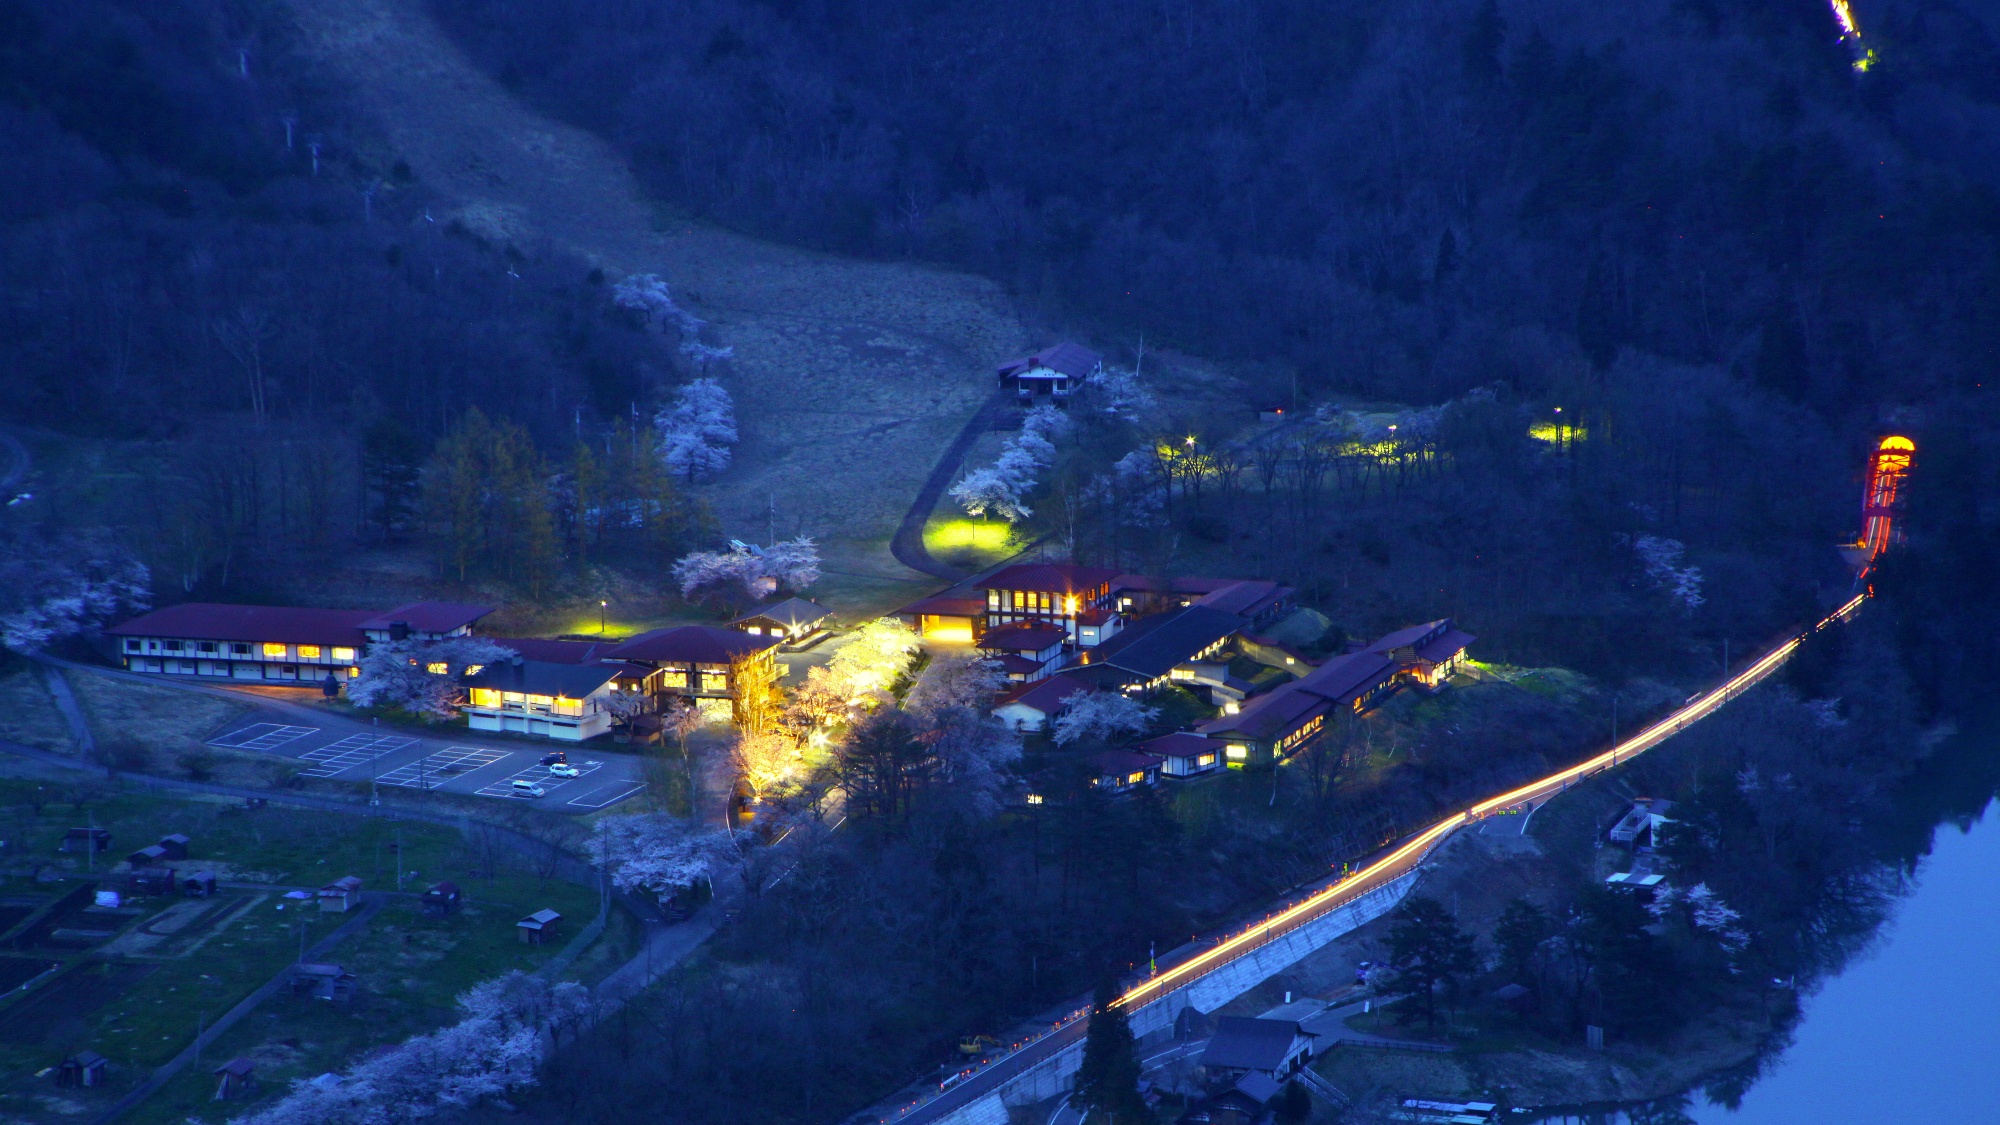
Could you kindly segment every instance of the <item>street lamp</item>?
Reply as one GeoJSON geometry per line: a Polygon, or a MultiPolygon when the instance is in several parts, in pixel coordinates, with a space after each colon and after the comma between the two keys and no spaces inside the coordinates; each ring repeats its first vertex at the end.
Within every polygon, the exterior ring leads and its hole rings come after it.
{"type": "Polygon", "coordinates": [[[600,600],[600,635],[604,634],[606,630],[605,621],[605,613],[608,601],[604,600],[600,600]]]}

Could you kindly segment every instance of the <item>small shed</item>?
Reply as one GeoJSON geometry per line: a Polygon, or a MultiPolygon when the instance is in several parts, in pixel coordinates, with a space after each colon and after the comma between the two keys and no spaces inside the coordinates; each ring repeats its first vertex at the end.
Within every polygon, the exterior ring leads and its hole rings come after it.
{"type": "Polygon", "coordinates": [[[753,635],[765,635],[777,638],[788,645],[799,645],[818,636],[825,628],[832,616],[831,611],[810,600],[793,597],[772,605],[755,609],[731,622],[731,626],[753,635]]]}
{"type": "Polygon", "coordinates": [[[345,912],[359,905],[362,882],[359,878],[350,874],[324,886],[316,893],[321,912],[345,912]]]}
{"type": "Polygon", "coordinates": [[[562,916],[552,909],[543,909],[532,914],[517,923],[517,932],[522,943],[529,944],[543,944],[551,938],[562,916]]]}
{"type": "Polygon", "coordinates": [[[188,897],[207,897],[216,894],[217,882],[216,876],[211,872],[199,872],[182,880],[183,894],[188,897]]]}
{"type": "Polygon", "coordinates": [[[90,1087],[100,1085],[105,1079],[108,1059],[96,1052],[86,1050],[64,1059],[57,1070],[56,1080],[59,1087],[90,1087]]]}
{"type": "Polygon", "coordinates": [[[107,852],[110,845],[111,835],[107,828],[79,827],[68,829],[59,849],[65,852],[92,852],[100,854],[107,852]]]}
{"type": "Polygon", "coordinates": [[[128,855],[127,860],[134,868],[142,868],[164,861],[169,857],[166,849],[157,844],[143,848],[128,855]]]}
{"type": "Polygon", "coordinates": [[[358,988],[357,978],[338,964],[300,963],[294,967],[291,984],[294,995],[309,995],[317,999],[341,1002],[349,1000],[358,988]]]}
{"type": "Polygon", "coordinates": [[[178,833],[174,833],[162,837],[155,846],[162,850],[164,858],[172,860],[182,860],[188,858],[190,841],[189,837],[178,833]]]}
{"type": "Polygon", "coordinates": [[[246,1093],[255,1088],[254,1065],[249,1058],[240,1056],[215,1068],[212,1073],[218,1080],[212,1100],[226,1100],[239,1093],[246,1093]]]}
{"type": "Polygon", "coordinates": [[[461,903],[461,891],[453,882],[443,881],[430,887],[424,892],[421,902],[423,916],[433,918],[442,918],[457,912],[461,903]]]}
{"type": "Polygon", "coordinates": [[[1253,1071],[1269,1075],[1281,1082],[1286,1081],[1311,1059],[1314,1037],[1306,1032],[1295,1021],[1238,1017],[1221,1017],[1199,1063],[1213,1074],[1226,1074],[1233,1080],[1253,1071]]]}
{"type": "Polygon", "coordinates": [[[164,895],[173,893],[177,889],[176,872],[173,867],[149,867],[131,871],[124,875],[124,890],[129,895],[164,895]]]}

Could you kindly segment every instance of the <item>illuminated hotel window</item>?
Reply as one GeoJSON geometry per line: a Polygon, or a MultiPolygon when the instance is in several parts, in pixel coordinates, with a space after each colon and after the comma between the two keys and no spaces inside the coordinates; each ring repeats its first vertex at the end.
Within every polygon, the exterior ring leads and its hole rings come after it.
{"type": "Polygon", "coordinates": [[[298,648],[298,656],[302,659],[318,659],[321,654],[321,648],[317,645],[300,645],[298,648]]]}
{"type": "Polygon", "coordinates": [[[448,673],[448,664],[440,662],[426,664],[426,671],[432,675],[444,675],[448,673]]]}
{"type": "Polygon", "coordinates": [[[335,647],[332,651],[333,657],[336,661],[347,662],[352,662],[355,655],[355,649],[347,647],[335,647]]]}
{"type": "Polygon", "coordinates": [[[281,657],[285,655],[286,651],[286,646],[281,643],[274,643],[268,642],[263,645],[263,651],[264,655],[269,656],[281,657]]]}

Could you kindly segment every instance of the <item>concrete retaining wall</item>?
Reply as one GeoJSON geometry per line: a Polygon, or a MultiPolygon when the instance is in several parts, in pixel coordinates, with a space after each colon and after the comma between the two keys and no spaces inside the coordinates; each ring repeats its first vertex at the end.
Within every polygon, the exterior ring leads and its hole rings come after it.
{"type": "MultiPolygon", "coordinates": [[[[1414,885],[1419,872],[1413,871],[1305,925],[1221,965],[1187,985],[1130,1013],[1130,1025],[1135,1038],[1170,1029],[1181,1010],[1190,1007],[1210,1013],[1328,944],[1393,909],[1414,885]]],[[[932,1125],[1008,1125],[1007,1106],[1035,1103],[1067,1092],[1081,1062],[1085,1040],[1079,1038],[983,1097],[937,1119],[932,1125]]]]}

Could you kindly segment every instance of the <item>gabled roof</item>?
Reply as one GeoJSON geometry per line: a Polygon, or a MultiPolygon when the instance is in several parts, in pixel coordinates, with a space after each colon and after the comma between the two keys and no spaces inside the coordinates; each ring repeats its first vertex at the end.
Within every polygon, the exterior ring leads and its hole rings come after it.
{"type": "Polygon", "coordinates": [[[977,588],[1025,591],[1048,591],[1066,593],[1095,593],[1098,587],[1108,584],[1117,574],[1115,570],[1060,563],[1031,563],[1008,566],[977,584],[977,588]]]}
{"type": "Polygon", "coordinates": [[[967,594],[944,593],[917,600],[895,611],[897,616],[915,616],[919,615],[976,617],[985,614],[987,606],[985,599],[967,594]]]}
{"type": "Polygon", "coordinates": [[[1419,659],[1433,664],[1442,663],[1463,650],[1476,641],[1475,636],[1454,628],[1447,628],[1443,634],[1416,647],[1415,654],[1419,659]]]}
{"type": "Polygon", "coordinates": [[[769,649],[778,643],[776,638],[754,637],[738,630],[707,626],[683,626],[650,631],[622,643],[602,654],[603,658],[651,663],[692,663],[726,664],[744,655],[769,649]]]}
{"type": "Polygon", "coordinates": [[[978,641],[977,648],[993,651],[1031,651],[1038,652],[1061,643],[1068,638],[1065,630],[1051,626],[1025,623],[989,630],[978,641]]]}
{"type": "Polygon", "coordinates": [[[831,616],[831,611],[809,600],[793,597],[771,605],[755,609],[731,622],[734,627],[760,620],[768,620],[784,626],[792,633],[803,627],[815,624],[831,616]]]}
{"type": "Polygon", "coordinates": [[[611,662],[580,664],[548,662],[524,659],[518,664],[508,661],[486,666],[465,681],[468,686],[509,692],[582,699],[617,677],[643,679],[651,669],[634,664],[611,662]]]}
{"type": "Polygon", "coordinates": [[[1219,740],[1189,731],[1181,731],[1157,737],[1139,745],[1133,749],[1146,754],[1167,757],[1194,757],[1206,753],[1220,753],[1225,744],[1219,740]]]}
{"type": "Polygon", "coordinates": [[[208,603],[184,603],[135,617],[105,631],[112,635],[161,637],[221,641],[275,642],[351,646],[365,643],[361,625],[375,616],[371,611],[240,605],[208,603]]]}
{"type": "Polygon", "coordinates": [[[1399,648],[1407,648],[1425,641],[1449,627],[1451,620],[1447,618],[1402,628],[1385,635],[1367,646],[1363,651],[1387,653],[1399,648]]]}
{"type": "Polygon", "coordinates": [[[423,601],[406,604],[368,618],[361,623],[361,629],[386,630],[394,623],[402,622],[415,632],[441,634],[470,625],[493,612],[493,607],[461,603],[423,601]]]}
{"type": "Polygon", "coordinates": [[[997,698],[994,704],[995,710],[1008,705],[1019,705],[1049,716],[1054,715],[1071,695],[1091,689],[1089,685],[1066,673],[1011,689],[997,698]]]}
{"type": "Polygon", "coordinates": [[[1164,758],[1158,755],[1130,750],[1107,750],[1090,755],[1087,760],[1095,769],[1104,774],[1114,774],[1122,776],[1129,773],[1157,768],[1163,764],[1164,758]]]}
{"type": "Polygon", "coordinates": [[[1199,606],[1208,606],[1227,612],[1249,617],[1293,593],[1293,589],[1269,581],[1247,580],[1226,586],[1203,595],[1194,602],[1199,606]]]}
{"type": "Polygon", "coordinates": [[[1193,659],[1196,654],[1237,632],[1245,623],[1242,617],[1209,606],[1195,605],[1142,621],[1107,640],[1092,650],[1091,665],[1109,665],[1129,670],[1150,680],[1167,675],[1172,668],[1193,659]]]}
{"type": "Polygon", "coordinates": [[[1200,1059],[1203,1067],[1272,1071],[1280,1067],[1291,1053],[1297,1040],[1305,1034],[1298,1023],[1291,1021],[1222,1016],[1217,1022],[1217,1029],[1200,1059]]]}
{"type": "Polygon", "coordinates": [[[1034,675],[1043,669],[1042,663],[1015,653],[1007,653],[997,658],[996,662],[1002,672],[1010,676],[1026,677],[1034,675]]]}
{"type": "Polygon", "coordinates": [[[1365,651],[1331,659],[1289,686],[1338,703],[1350,702],[1393,677],[1397,665],[1386,654],[1373,651],[1365,651]]]}
{"type": "Polygon", "coordinates": [[[567,664],[583,664],[595,662],[618,642],[607,641],[578,641],[540,638],[512,638],[490,637],[485,639],[514,651],[526,660],[546,663],[567,664]]]}
{"type": "Polygon", "coordinates": [[[1302,685],[1295,680],[1267,694],[1250,699],[1237,714],[1224,716],[1199,724],[1196,729],[1199,734],[1214,736],[1229,734],[1256,741],[1263,741],[1280,737],[1295,727],[1309,720],[1316,711],[1324,711],[1329,705],[1326,698],[1300,689],[1302,685]]]}
{"type": "Polygon", "coordinates": [[[1237,584],[1240,580],[1234,579],[1185,576],[1171,578],[1136,574],[1120,574],[1112,582],[1113,590],[1129,590],[1159,593],[1182,593],[1197,597],[1237,584]]]}
{"type": "Polygon", "coordinates": [[[1000,364],[996,370],[1001,378],[1016,376],[1037,368],[1046,368],[1074,379],[1086,378],[1100,367],[1102,358],[1099,354],[1073,342],[1061,342],[1032,354],[1000,364]]]}

